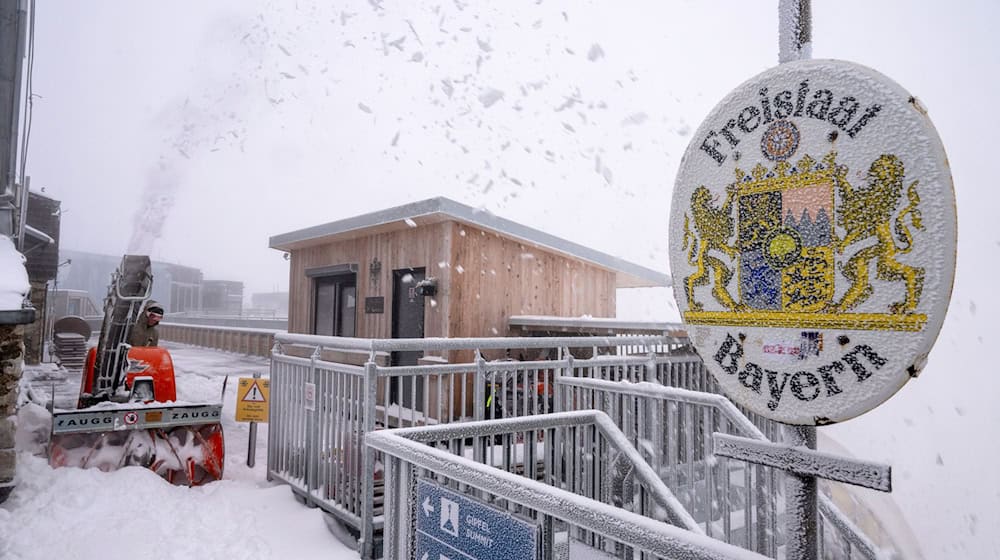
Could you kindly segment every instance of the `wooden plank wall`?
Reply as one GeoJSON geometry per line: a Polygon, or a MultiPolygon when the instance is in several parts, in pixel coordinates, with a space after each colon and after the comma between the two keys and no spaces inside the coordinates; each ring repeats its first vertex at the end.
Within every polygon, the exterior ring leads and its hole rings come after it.
{"type": "MultiPolygon", "coordinates": [[[[426,276],[438,278],[439,286],[446,286],[450,279],[447,254],[448,222],[441,222],[400,231],[383,233],[291,251],[290,261],[289,332],[310,333],[312,323],[311,308],[314,295],[313,280],[306,276],[306,269],[343,264],[356,264],[358,268],[357,281],[358,311],[355,336],[366,338],[391,338],[392,284],[392,271],[407,267],[426,268],[426,276]],[[384,314],[365,314],[364,309],[365,297],[384,296],[384,314]],[[381,261],[381,270],[377,283],[370,280],[369,265],[374,257],[381,261]]],[[[446,296],[439,291],[438,297],[425,300],[425,337],[446,336],[447,306],[446,296]]]]}
{"type": "Polygon", "coordinates": [[[449,331],[451,337],[475,337],[508,336],[507,318],[512,315],[537,315],[614,317],[616,312],[616,281],[614,272],[510,239],[496,233],[453,222],[452,227],[451,267],[454,279],[450,290],[451,318],[449,331]]]}

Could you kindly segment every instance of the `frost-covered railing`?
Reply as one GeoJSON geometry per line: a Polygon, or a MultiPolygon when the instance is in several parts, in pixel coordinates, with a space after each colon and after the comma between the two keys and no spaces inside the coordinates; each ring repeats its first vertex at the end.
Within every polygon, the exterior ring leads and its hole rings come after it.
{"type": "MultiPolygon", "coordinates": [[[[641,382],[687,388],[706,398],[712,396],[699,391],[718,391],[699,358],[687,349],[686,340],[659,336],[613,337],[543,337],[464,339],[359,339],[278,333],[271,363],[271,407],[268,462],[268,476],[287,482],[301,499],[334,515],[359,534],[363,559],[376,556],[376,538],[384,528],[382,454],[364,451],[364,435],[386,428],[415,427],[537,415],[555,410],[556,379],[607,380],[622,388],[641,382]],[[415,366],[389,366],[393,352],[420,351],[426,356],[415,366]]],[[[668,487],[687,484],[689,510],[707,531],[743,544],[750,538],[751,548],[774,552],[779,547],[778,506],[767,505],[758,513],[756,505],[776,500],[781,490],[775,475],[761,467],[743,467],[744,482],[728,484],[729,495],[706,486],[699,470],[712,463],[710,438],[718,413],[695,412],[695,407],[673,404],[657,418],[674,434],[657,459],[650,451],[653,438],[631,439],[634,445],[645,452],[668,487]],[[718,512],[728,507],[728,527],[718,512]],[[709,527],[708,518],[719,519],[709,527]]],[[[584,395],[563,398],[562,410],[596,407],[609,410],[624,432],[635,438],[639,415],[617,414],[605,396],[600,402],[584,395]]],[[[653,501],[602,494],[610,482],[588,486],[580,480],[567,486],[603,501],[634,508],[635,512],[655,516],[653,501]]],[[[864,550],[864,543],[841,517],[828,516],[838,528],[838,542],[850,542],[849,550],[864,550]]],[[[777,441],[775,424],[755,417],[769,439],[777,441]]],[[[489,450],[502,462],[515,460],[503,454],[502,437],[489,450]]],[[[712,402],[725,402],[732,418],[742,418],[728,400],[716,396],[712,402]]],[[[744,428],[730,432],[745,435],[754,424],[743,418],[744,428]]],[[[533,469],[534,461],[516,463],[523,469],[533,469]]],[[[623,402],[637,399],[624,393],[615,397],[623,402]]],[[[629,406],[653,408],[663,403],[633,404],[629,406]]],[[[629,484],[626,476],[614,484],[629,484]]],[[[592,453],[604,453],[607,449],[593,448],[592,453]]]]}
{"type": "Polygon", "coordinates": [[[362,452],[363,436],[377,429],[440,424],[481,419],[509,418],[551,412],[552,381],[558,370],[591,377],[637,375],[641,368],[624,351],[667,352],[680,347],[684,341],[664,336],[606,337],[545,337],[458,339],[363,339],[278,333],[271,363],[271,412],[269,428],[268,474],[289,484],[303,500],[334,515],[359,533],[363,558],[374,555],[374,536],[382,529],[382,457],[362,452]],[[421,351],[425,354],[471,356],[471,360],[453,364],[434,356],[424,357],[425,365],[388,366],[392,352],[421,351]],[[573,366],[575,355],[604,355],[596,371],[573,366]],[[506,356],[509,352],[553,359],[518,361],[502,358],[487,360],[484,355],[506,356]]]}
{"type": "Polygon", "coordinates": [[[416,480],[427,480],[537,523],[540,538],[541,558],[564,560],[576,558],[604,557],[650,559],[764,559],[761,555],[705,537],[666,489],[606,415],[597,411],[581,411],[496,420],[379,431],[368,435],[365,441],[387,458],[386,487],[385,558],[411,559],[416,541],[412,515],[416,510],[416,480]],[[638,486],[645,488],[644,499],[656,501],[674,525],[634,513],[580,492],[581,487],[566,487],[571,481],[603,487],[605,491],[623,490],[621,486],[605,483],[616,479],[614,472],[617,465],[628,465],[638,486]],[[585,454],[569,451],[583,440],[602,452],[585,454]],[[568,469],[556,466],[572,457],[583,460],[568,469]],[[500,460],[488,450],[499,447],[507,457],[500,460]]]}
{"type": "MultiPolygon", "coordinates": [[[[667,484],[708,536],[773,557],[779,557],[784,533],[783,474],[780,470],[712,456],[712,434],[717,432],[761,440],[769,438],[724,396],[664,386],[657,383],[623,383],[576,377],[561,376],[556,379],[555,410],[597,409],[605,412],[622,430],[627,439],[640,448],[649,464],[667,484]]],[[[824,496],[820,496],[821,535],[821,558],[881,558],[881,552],[824,496]]],[[[648,507],[639,512],[649,516],[648,507]]]]}
{"type": "Polygon", "coordinates": [[[225,351],[260,356],[269,356],[274,342],[274,335],[282,331],[266,329],[172,323],[161,323],[158,328],[162,339],[165,340],[225,351]]]}

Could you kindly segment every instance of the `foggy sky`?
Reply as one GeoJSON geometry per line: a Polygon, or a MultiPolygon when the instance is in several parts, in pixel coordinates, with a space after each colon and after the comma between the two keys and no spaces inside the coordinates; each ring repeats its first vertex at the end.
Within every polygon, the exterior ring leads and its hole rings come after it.
{"type": "MultiPolygon", "coordinates": [[[[673,176],[691,133],[711,107],[734,86],[777,62],[777,9],[766,2],[703,6],[690,2],[621,6],[598,3],[523,2],[484,7],[457,3],[407,2],[346,3],[224,2],[146,6],[104,1],[95,3],[56,2],[39,5],[34,76],[35,107],[29,168],[34,186],[63,201],[66,247],[117,254],[126,250],[145,189],[157,173],[174,175],[169,211],[152,251],[155,258],[201,267],[208,277],[245,281],[248,292],[287,287],[287,265],[266,244],[272,235],[441,194],[650,267],[666,271],[666,222],[673,176]]],[[[983,164],[982,141],[993,111],[971,112],[988,107],[997,62],[986,43],[987,8],[933,17],[907,3],[815,3],[814,58],[839,57],[875,67],[918,95],[930,109],[958,175],[983,164]]]]}

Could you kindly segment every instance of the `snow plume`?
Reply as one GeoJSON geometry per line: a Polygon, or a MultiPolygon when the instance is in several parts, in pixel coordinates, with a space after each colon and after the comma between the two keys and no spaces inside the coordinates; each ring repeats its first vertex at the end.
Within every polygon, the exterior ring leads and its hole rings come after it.
{"type": "Polygon", "coordinates": [[[174,198],[179,182],[179,169],[175,162],[168,161],[164,155],[153,168],[149,170],[139,209],[135,213],[133,220],[133,229],[127,252],[131,254],[151,255],[154,242],[161,237],[163,226],[174,203],[174,198]]]}
{"type": "Polygon", "coordinates": [[[133,217],[133,229],[127,252],[131,254],[151,254],[155,243],[163,234],[163,230],[176,199],[187,179],[187,171],[195,160],[210,153],[229,148],[239,148],[242,152],[246,139],[246,128],[244,124],[250,110],[248,102],[264,47],[268,40],[269,31],[260,20],[223,19],[219,21],[203,39],[205,56],[193,72],[191,83],[196,84],[200,95],[170,102],[161,110],[153,125],[157,129],[177,131],[163,139],[163,147],[147,173],[138,208],[133,217]]]}

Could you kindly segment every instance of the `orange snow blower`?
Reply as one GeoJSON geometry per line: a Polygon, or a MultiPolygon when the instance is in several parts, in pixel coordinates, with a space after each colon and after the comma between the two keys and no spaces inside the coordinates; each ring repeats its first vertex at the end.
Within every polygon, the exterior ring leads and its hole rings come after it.
{"type": "Polygon", "coordinates": [[[221,421],[221,404],[189,404],[176,402],[176,387],[172,360],[167,350],[160,347],[133,347],[128,344],[133,325],[140,319],[145,320],[145,304],[151,294],[152,280],[149,256],[125,255],[119,268],[114,274],[105,303],[105,314],[98,345],[89,350],[83,373],[77,410],[54,411],[48,463],[53,466],[74,466],[109,471],[133,464],[149,468],[173,484],[194,486],[220,479],[223,473],[224,443],[221,421]]]}

